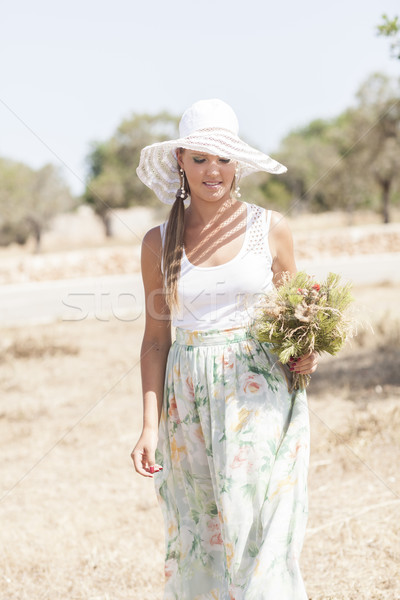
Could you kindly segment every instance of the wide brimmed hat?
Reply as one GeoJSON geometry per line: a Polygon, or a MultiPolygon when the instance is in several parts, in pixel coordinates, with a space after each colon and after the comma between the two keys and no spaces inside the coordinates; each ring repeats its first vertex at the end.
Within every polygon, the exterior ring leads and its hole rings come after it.
{"type": "Polygon", "coordinates": [[[153,190],[161,201],[167,204],[172,204],[175,200],[177,191],[181,184],[179,174],[176,152],[178,148],[182,148],[209,154],[237,161],[237,170],[239,179],[255,172],[262,171],[277,174],[286,172],[287,168],[267,155],[257,150],[241,140],[238,136],[238,120],[232,108],[223,101],[216,99],[198,101],[184,112],[179,125],[180,138],[168,141],[156,143],[144,148],[141,152],[137,174],[141,181],[153,190]]]}

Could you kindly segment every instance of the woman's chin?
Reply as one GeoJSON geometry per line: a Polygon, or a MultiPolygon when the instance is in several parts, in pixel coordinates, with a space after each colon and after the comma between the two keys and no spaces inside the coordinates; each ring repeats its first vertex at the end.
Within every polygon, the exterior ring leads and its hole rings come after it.
{"type": "Polygon", "coordinates": [[[230,198],[230,190],[225,188],[224,186],[215,186],[211,187],[205,188],[198,192],[202,192],[194,195],[200,199],[206,201],[215,201],[226,200],[230,198]]]}

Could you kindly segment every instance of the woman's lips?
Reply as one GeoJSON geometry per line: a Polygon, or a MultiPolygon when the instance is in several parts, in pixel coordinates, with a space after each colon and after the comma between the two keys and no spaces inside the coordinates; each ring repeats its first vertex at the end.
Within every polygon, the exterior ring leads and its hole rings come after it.
{"type": "Polygon", "coordinates": [[[202,182],[208,187],[216,187],[222,184],[221,180],[216,182],[202,182]]]}

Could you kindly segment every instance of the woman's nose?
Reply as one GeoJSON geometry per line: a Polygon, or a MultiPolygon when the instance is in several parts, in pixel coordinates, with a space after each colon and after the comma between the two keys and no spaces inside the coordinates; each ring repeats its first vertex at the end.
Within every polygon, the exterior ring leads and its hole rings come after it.
{"type": "Polygon", "coordinates": [[[219,169],[218,168],[219,166],[218,159],[211,159],[207,164],[207,172],[210,173],[217,173],[219,169]]]}

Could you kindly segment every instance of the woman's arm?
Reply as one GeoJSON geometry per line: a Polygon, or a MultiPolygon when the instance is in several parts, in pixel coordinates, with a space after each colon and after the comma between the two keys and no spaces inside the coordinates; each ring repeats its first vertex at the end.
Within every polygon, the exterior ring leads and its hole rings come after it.
{"type": "Polygon", "coordinates": [[[269,234],[269,244],[273,262],[272,261],[273,281],[277,288],[281,283],[283,273],[288,272],[294,275],[297,271],[295,262],[292,235],[287,222],[283,215],[272,210],[269,234]]]}
{"type": "MultiPolygon", "coordinates": [[[[294,275],[297,271],[294,255],[293,242],[292,234],[285,218],[278,212],[272,211],[269,236],[269,244],[273,262],[272,261],[273,281],[276,288],[281,284],[283,273],[288,272],[294,275]]],[[[318,365],[318,354],[313,352],[289,363],[291,370],[299,374],[310,374],[314,372],[318,365]]]]}
{"type": "Polygon", "coordinates": [[[145,330],[141,348],[141,370],[143,397],[143,428],[142,433],[131,455],[137,472],[143,476],[152,477],[154,472],[159,470],[160,466],[155,464],[155,451],[158,439],[158,427],[163,399],[164,380],[167,357],[171,344],[171,326],[169,310],[164,300],[163,287],[163,278],[160,267],[160,259],[162,248],[160,231],[159,227],[155,227],[146,234],[142,243],[141,266],[145,295],[146,317],[145,330]]]}

